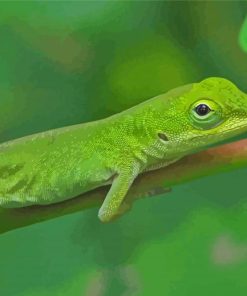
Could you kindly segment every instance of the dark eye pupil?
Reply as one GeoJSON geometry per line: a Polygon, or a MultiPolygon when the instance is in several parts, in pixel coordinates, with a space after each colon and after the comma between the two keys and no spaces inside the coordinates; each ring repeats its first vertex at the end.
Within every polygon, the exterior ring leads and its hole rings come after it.
{"type": "Polygon", "coordinates": [[[211,110],[206,104],[201,104],[196,107],[196,111],[198,115],[203,116],[209,113],[211,110]]]}

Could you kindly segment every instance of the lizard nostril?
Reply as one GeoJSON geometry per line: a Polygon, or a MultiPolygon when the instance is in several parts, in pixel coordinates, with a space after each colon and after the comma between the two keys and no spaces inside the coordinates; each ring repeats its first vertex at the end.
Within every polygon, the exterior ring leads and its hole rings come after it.
{"type": "Polygon", "coordinates": [[[169,141],[168,137],[163,133],[158,133],[158,137],[164,141],[169,141]]]}

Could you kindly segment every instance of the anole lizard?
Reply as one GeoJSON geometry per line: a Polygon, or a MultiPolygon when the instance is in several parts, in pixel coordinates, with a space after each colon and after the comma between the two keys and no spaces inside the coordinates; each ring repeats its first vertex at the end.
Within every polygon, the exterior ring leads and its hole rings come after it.
{"type": "Polygon", "coordinates": [[[73,198],[92,189],[108,184],[112,184],[110,189],[99,211],[98,215],[101,221],[108,222],[118,215],[124,198],[136,177],[143,172],[166,166],[189,154],[202,149],[209,145],[247,131],[247,95],[242,92],[231,82],[223,78],[211,77],[200,82],[179,87],[168,92],[148,100],[136,106],[107,118],[100,120],[52,130],[24,137],[7,142],[0,145],[0,206],[5,207],[23,207],[37,204],[42,205],[54,203],[73,198]]]}

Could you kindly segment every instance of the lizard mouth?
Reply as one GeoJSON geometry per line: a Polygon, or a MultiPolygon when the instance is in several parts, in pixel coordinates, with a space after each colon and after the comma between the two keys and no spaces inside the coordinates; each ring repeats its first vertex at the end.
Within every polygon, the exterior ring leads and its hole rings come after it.
{"type": "Polygon", "coordinates": [[[247,118],[244,123],[237,126],[233,128],[231,128],[221,133],[224,135],[226,134],[230,134],[232,133],[234,137],[234,135],[238,135],[247,131],[247,118]]]}
{"type": "Polygon", "coordinates": [[[232,128],[228,130],[225,132],[223,133],[227,133],[233,131],[239,131],[237,132],[241,133],[245,131],[247,131],[247,121],[246,119],[246,123],[238,126],[234,128],[232,128]]]}
{"type": "Polygon", "coordinates": [[[217,137],[217,141],[224,137],[225,135],[229,134],[229,138],[239,135],[247,131],[247,119],[244,123],[233,128],[230,128],[225,131],[218,133],[220,132],[216,132],[208,135],[202,135],[196,136],[190,139],[193,141],[199,138],[211,139],[213,137],[217,137]]]}

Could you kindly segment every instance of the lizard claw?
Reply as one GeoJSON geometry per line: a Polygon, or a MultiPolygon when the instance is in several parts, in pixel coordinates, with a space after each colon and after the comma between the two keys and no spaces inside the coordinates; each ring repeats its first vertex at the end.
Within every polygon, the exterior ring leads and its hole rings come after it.
{"type": "Polygon", "coordinates": [[[155,188],[146,192],[145,197],[150,197],[163,194],[170,192],[171,192],[172,189],[170,188],[162,187],[158,187],[156,188],[155,188]]]}

